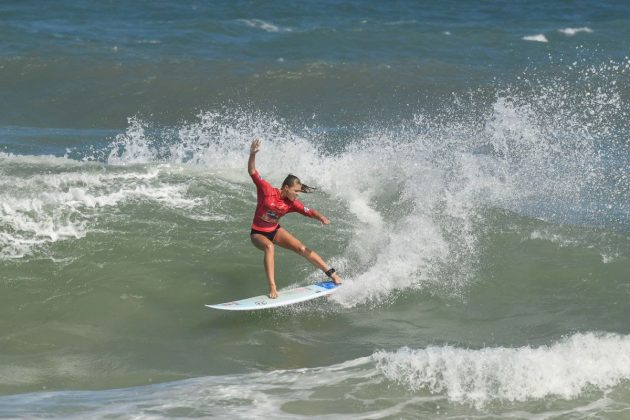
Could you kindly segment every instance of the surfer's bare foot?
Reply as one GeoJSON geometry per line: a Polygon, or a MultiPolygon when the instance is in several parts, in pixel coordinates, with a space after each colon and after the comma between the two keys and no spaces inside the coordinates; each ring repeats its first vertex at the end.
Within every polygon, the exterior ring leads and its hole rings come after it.
{"type": "Polygon", "coordinates": [[[342,283],[340,276],[336,273],[334,273],[331,275],[331,279],[332,279],[334,283],[338,285],[342,283]]]}
{"type": "Polygon", "coordinates": [[[274,287],[272,290],[271,288],[267,296],[272,299],[276,299],[278,296],[277,290],[274,287]]]}

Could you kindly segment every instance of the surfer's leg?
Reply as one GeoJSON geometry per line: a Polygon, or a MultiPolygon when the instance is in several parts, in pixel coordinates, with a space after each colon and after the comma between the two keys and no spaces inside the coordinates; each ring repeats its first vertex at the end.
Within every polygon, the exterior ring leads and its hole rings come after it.
{"type": "Polygon", "coordinates": [[[250,237],[252,242],[256,247],[264,252],[264,266],[269,288],[269,292],[268,296],[271,298],[277,298],[277,292],[275,283],[274,264],[274,244],[269,239],[262,235],[258,234],[252,234],[250,237]]]}
{"type": "MultiPolygon", "coordinates": [[[[274,243],[284,248],[294,251],[305,258],[315,266],[325,272],[327,272],[330,268],[316,252],[303,245],[299,240],[292,235],[284,228],[280,228],[277,233],[274,239],[274,243]]],[[[341,283],[341,278],[335,273],[333,273],[332,278],[335,283],[341,283]]]]}

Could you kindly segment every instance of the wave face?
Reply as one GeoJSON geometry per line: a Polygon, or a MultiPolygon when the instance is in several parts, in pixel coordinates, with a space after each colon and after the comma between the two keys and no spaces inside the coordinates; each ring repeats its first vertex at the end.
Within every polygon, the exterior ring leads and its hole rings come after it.
{"type": "Polygon", "coordinates": [[[546,415],[588,419],[593,415],[614,416],[627,409],[627,405],[617,399],[630,378],[630,361],[627,356],[630,344],[628,336],[589,333],[574,335],[552,345],[539,347],[462,349],[448,346],[415,350],[402,348],[394,352],[379,351],[369,356],[326,367],[209,377],[121,390],[42,393],[0,397],[3,415],[19,417],[72,413],[72,417],[97,416],[170,417],[210,416],[221,418],[250,418],[254,416],[289,418],[315,416],[326,418],[405,417],[431,413],[442,418],[454,418],[474,414],[482,418],[517,415],[521,418],[535,418],[540,415],[535,407],[525,403],[534,400],[545,401],[546,415]],[[508,407],[500,409],[497,403],[508,401],[508,407]],[[595,401],[590,403],[584,399],[585,394],[595,401]]]}
{"type": "MultiPolygon", "coordinates": [[[[445,415],[523,412],[534,416],[540,404],[552,404],[545,412],[578,415],[626,410],[627,311],[620,297],[627,294],[629,268],[627,146],[617,120],[627,112],[609,65],[572,72],[576,78],[595,72],[602,81],[597,98],[570,90],[563,78],[537,82],[534,92],[512,84],[496,90],[489,101],[484,92],[431,112],[419,110],[412,118],[330,131],[316,125],[300,126],[271,114],[230,107],[201,112],[195,121],[168,127],[133,116],[124,131],[107,137],[103,145],[91,140],[48,155],[2,154],[1,259],[6,292],[2,297],[6,333],[2,393],[55,389],[123,388],[119,391],[56,392],[5,397],[7,415],[16,416],[61,412],[79,400],[91,401],[81,413],[102,416],[128,411],[144,415],[148,403],[159,415],[251,415],[255,411],[275,415],[344,413],[346,401],[303,403],[331,388],[366,396],[352,416],[408,415],[433,410],[445,415]],[[326,229],[290,215],[283,225],[323,255],[344,275],[344,287],[327,302],[316,302],[279,311],[232,318],[203,311],[202,305],[260,293],[265,288],[259,256],[246,239],[255,197],[244,167],[251,137],[264,139],[256,166],[275,185],[291,171],[320,190],[302,199],[334,220],[326,229]],[[209,394],[185,399],[194,387],[213,389],[218,398],[203,408],[209,394]],[[384,391],[386,395],[374,409],[367,400],[384,391]],[[260,349],[275,348],[283,342],[281,356],[260,349]],[[129,388],[156,381],[169,384],[129,388]],[[340,380],[330,379],[331,372],[341,371],[340,380]],[[173,363],[173,354],[190,355],[173,363]]],[[[320,274],[288,253],[277,253],[280,287],[293,286],[317,280],[320,274]]],[[[18,129],[13,135],[18,143],[27,135],[18,129]]]]}
{"type": "MultiPolygon", "coordinates": [[[[126,5],[61,1],[51,4],[1,3],[0,115],[0,417],[161,417],[498,418],[620,418],[629,410],[628,307],[630,260],[630,144],[628,140],[630,62],[627,56],[630,10],[623,2],[602,1],[591,4],[505,3],[328,2],[256,5],[231,2],[184,4],[163,0],[126,5]],[[261,255],[248,238],[256,197],[246,166],[250,141],[263,139],[256,167],[275,186],[291,172],[318,190],[300,198],[333,221],[328,227],[297,215],[286,215],[281,224],[342,274],[345,286],[331,297],[277,310],[235,315],[206,309],[204,305],[261,294],[267,289],[261,255]]],[[[278,287],[295,287],[322,280],[322,274],[298,256],[278,247],[274,261],[278,287]]]]}
{"type": "Polygon", "coordinates": [[[381,352],[374,355],[378,368],[386,377],[414,390],[427,389],[434,393],[445,394],[452,400],[469,402],[479,407],[494,400],[525,401],[532,399],[542,399],[552,396],[569,400],[577,397],[587,389],[604,390],[627,381],[630,376],[630,367],[627,352],[630,342],[627,337],[612,335],[596,335],[591,333],[575,335],[552,346],[512,348],[485,348],[478,350],[460,349],[452,347],[429,347],[421,350],[401,349],[393,353],[381,352]]]}

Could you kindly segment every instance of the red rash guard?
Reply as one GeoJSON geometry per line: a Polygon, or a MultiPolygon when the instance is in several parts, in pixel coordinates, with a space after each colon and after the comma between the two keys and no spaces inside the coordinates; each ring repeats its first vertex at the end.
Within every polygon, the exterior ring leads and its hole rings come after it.
{"type": "Polygon", "coordinates": [[[252,225],[252,229],[264,232],[272,232],[277,228],[279,219],[286,214],[292,212],[297,212],[310,217],[312,214],[312,210],[306,207],[298,200],[291,201],[281,197],[281,191],[271,186],[267,181],[263,180],[257,170],[251,177],[257,188],[257,206],[252,225]]]}

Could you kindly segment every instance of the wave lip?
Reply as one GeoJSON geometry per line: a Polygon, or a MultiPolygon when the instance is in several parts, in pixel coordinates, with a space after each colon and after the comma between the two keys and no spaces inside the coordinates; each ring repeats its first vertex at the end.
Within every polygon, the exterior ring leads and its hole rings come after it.
{"type": "Polygon", "coordinates": [[[548,43],[548,41],[547,37],[543,34],[537,34],[535,35],[525,36],[521,38],[522,40],[529,41],[545,43],[548,43]]]}
{"type": "Polygon", "coordinates": [[[577,28],[568,28],[558,29],[558,32],[568,36],[573,36],[581,32],[588,33],[592,33],[593,31],[591,28],[587,27],[581,27],[577,28]]]}
{"type": "Polygon", "coordinates": [[[238,19],[238,21],[243,23],[250,27],[255,28],[261,29],[265,31],[271,33],[290,32],[294,31],[290,28],[286,27],[281,27],[269,22],[259,19],[238,19]]]}
{"type": "Polygon", "coordinates": [[[446,393],[450,401],[470,403],[479,408],[494,400],[518,402],[549,397],[557,397],[565,399],[574,399],[590,388],[604,390],[630,379],[630,337],[613,334],[579,333],[552,345],[536,347],[464,349],[447,346],[414,350],[406,347],[394,352],[378,351],[373,356],[378,370],[388,378],[413,390],[427,389],[432,393],[446,393]]]}
{"type": "MultiPolygon", "coordinates": [[[[389,416],[413,417],[425,409],[435,413],[436,403],[448,410],[459,404],[471,404],[470,408],[463,406],[454,411],[476,417],[490,402],[527,402],[548,398],[575,399],[588,389],[605,390],[630,378],[630,336],[598,333],[585,333],[574,335],[551,345],[538,347],[465,349],[447,346],[413,350],[405,347],[393,352],[379,351],[368,357],[361,357],[331,366],[207,377],[131,388],[95,391],[75,391],[41,392],[0,397],[0,416],[27,417],[73,412],[79,417],[147,416],[158,418],[178,415],[223,418],[242,418],[263,417],[294,418],[300,414],[325,418],[379,418],[389,416]],[[392,380],[410,388],[414,395],[409,395],[387,384],[392,380]],[[426,389],[429,393],[415,392],[426,389]]],[[[574,401],[570,404],[555,404],[549,400],[550,408],[561,407],[565,415],[598,413],[612,402],[604,395],[584,405],[584,401],[574,401]]],[[[493,406],[493,410],[514,410],[514,406],[493,406]]],[[[529,410],[530,404],[519,404],[522,414],[529,410]]]]}

